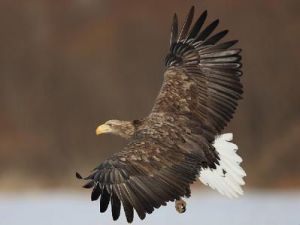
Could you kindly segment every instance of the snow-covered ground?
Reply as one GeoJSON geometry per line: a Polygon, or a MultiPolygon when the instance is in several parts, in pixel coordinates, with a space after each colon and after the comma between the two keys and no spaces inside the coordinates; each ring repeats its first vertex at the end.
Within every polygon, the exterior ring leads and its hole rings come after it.
{"type": "MultiPolygon", "coordinates": [[[[193,192],[192,198],[188,199],[187,211],[183,214],[178,214],[175,210],[174,203],[170,202],[167,206],[154,211],[151,215],[147,215],[142,224],[136,215],[133,224],[174,225],[259,225],[300,225],[300,192],[272,192],[246,191],[246,195],[238,199],[228,199],[213,192],[193,192]]],[[[99,214],[99,202],[90,202],[88,192],[81,191],[81,193],[71,192],[47,192],[20,194],[6,193],[0,193],[0,225],[92,225],[97,224],[106,225],[113,224],[117,225],[126,223],[123,211],[120,219],[115,222],[112,221],[110,211],[103,214],[99,214]]]]}

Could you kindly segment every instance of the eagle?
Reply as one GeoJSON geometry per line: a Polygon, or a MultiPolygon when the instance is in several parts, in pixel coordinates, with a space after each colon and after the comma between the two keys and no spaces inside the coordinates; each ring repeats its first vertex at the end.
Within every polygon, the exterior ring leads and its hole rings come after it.
{"type": "Polygon", "coordinates": [[[245,184],[243,177],[247,175],[240,165],[242,159],[236,152],[238,148],[232,141],[232,133],[221,134],[221,132],[232,118],[243,92],[243,87],[240,80],[242,75],[241,66],[241,49],[232,47],[239,41],[235,40],[220,42],[229,30],[214,32],[219,22],[218,18],[208,25],[204,26],[207,16],[207,11],[203,12],[193,24],[194,8],[192,5],[180,31],[176,12],[171,27],[170,48],[165,60],[166,69],[163,75],[163,82],[150,114],[143,118],[131,121],[110,120],[97,127],[96,131],[97,135],[108,133],[117,135],[128,140],[123,150],[116,153],[104,161],[92,171],[90,175],[83,177],[77,172],[76,178],[87,180],[83,188],[92,188],[91,195],[91,201],[100,200],[100,213],[105,212],[111,205],[112,220],[118,220],[122,206],[128,223],[132,223],[135,213],[142,220],[156,209],[165,205],[170,201],[175,201],[175,209],[181,213],[185,211],[186,204],[183,198],[189,198],[191,194],[190,185],[198,179],[227,197],[237,197],[243,194],[241,186],[245,184]]]}

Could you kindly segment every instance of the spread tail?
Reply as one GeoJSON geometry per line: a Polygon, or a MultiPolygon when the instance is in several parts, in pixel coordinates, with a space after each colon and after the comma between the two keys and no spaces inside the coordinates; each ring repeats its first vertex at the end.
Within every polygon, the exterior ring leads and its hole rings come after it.
{"type": "Polygon", "coordinates": [[[219,154],[219,165],[216,165],[216,169],[209,169],[211,168],[202,169],[199,174],[199,178],[201,182],[224,195],[231,198],[233,197],[237,197],[244,194],[241,186],[245,184],[243,177],[247,176],[243,169],[240,165],[242,158],[235,152],[238,150],[238,146],[231,142],[233,136],[232,133],[227,133],[221,135],[216,138],[213,145],[219,154]]]}

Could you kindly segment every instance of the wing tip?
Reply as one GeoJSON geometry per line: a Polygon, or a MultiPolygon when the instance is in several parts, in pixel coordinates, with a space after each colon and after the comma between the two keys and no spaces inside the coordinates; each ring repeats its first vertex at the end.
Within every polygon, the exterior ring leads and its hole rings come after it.
{"type": "Polygon", "coordinates": [[[76,178],[81,180],[82,179],[84,178],[77,172],[75,174],[76,178]]]}

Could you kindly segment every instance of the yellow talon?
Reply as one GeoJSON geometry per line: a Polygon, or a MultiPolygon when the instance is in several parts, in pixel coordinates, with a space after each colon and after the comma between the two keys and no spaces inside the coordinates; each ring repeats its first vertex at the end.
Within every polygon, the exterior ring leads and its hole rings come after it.
{"type": "Polygon", "coordinates": [[[181,200],[176,200],[175,203],[175,207],[178,213],[184,213],[186,210],[186,202],[184,200],[180,199],[181,200]]]}

